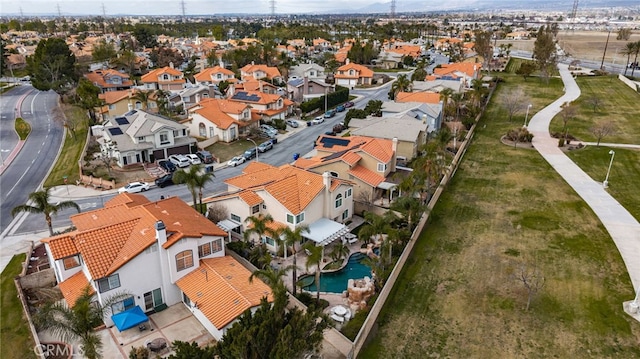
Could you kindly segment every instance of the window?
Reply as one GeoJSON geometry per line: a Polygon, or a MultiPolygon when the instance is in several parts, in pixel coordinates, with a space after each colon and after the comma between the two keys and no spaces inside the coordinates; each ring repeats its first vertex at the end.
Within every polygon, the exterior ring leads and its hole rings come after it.
{"type": "Polygon", "coordinates": [[[161,288],[158,288],[154,290],[149,292],[144,293],[145,311],[152,310],[153,308],[161,305],[164,304],[162,297],[162,295],[161,288]]]}
{"type": "Polygon", "coordinates": [[[303,222],[305,218],[305,213],[303,212],[295,216],[291,214],[287,214],[287,223],[293,224],[297,224],[303,222]]]}
{"type": "Polygon", "coordinates": [[[295,224],[294,220],[294,216],[291,214],[287,214],[287,223],[294,224],[295,224]]]}
{"type": "Polygon", "coordinates": [[[254,214],[259,212],[260,210],[260,205],[256,205],[252,207],[251,213],[254,214]]]}
{"type": "Polygon", "coordinates": [[[109,110],[115,110],[116,106],[114,104],[110,104],[108,107],[109,110]]]}
{"type": "Polygon", "coordinates": [[[204,123],[201,123],[198,125],[199,129],[199,135],[202,137],[206,137],[206,127],[204,123]]]}
{"type": "Polygon", "coordinates": [[[77,255],[73,255],[75,256],[68,257],[63,259],[63,265],[65,270],[80,266],[79,256],[77,255]]]}
{"type": "Polygon", "coordinates": [[[115,274],[108,277],[100,279],[97,283],[98,285],[99,292],[102,293],[120,287],[120,283],[119,276],[118,274],[115,274]]]}
{"type": "Polygon", "coordinates": [[[352,188],[349,188],[345,193],[345,197],[348,198],[352,196],[352,188]]]}
{"type": "Polygon", "coordinates": [[[296,223],[300,223],[304,221],[305,217],[305,213],[303,212],[299,214],[296,217],[296,223]]]}
{"type": "Polygon", "coordinates": [[[387,165],[382,163],[378,163],[377,166],[377,171],[380,172],[385,172],[387,168],[387,165]]]}
{"type": "Polygon", "coordinates": [[[342,194],[338,194],[336,197],[335,202],[335,208],[339,208],[342,204],[342,194]]]}
{"type": "Polygon", "coordinates": [[[142,103],[140,101],[136,101],[135,104],[135,108],[137,109],[141,109],[142,107],[142,103]]]}
{"type": "Polygon", "coordinates": [[[165,74],[163,74],[162,79],[163,80],[169,80],[169,75],[165,74]]]}
{"type": "Polygon", "coordinates": [[[347,219],[349,216],[349,211],[347,208],[342,214],[342,219],[343,221],[347,219]]]}
{"type": "Polygon", "coordinates": [[[231,219],[237,222],[242,222],[240,217],[239,216],[232,213],[231,215],[231,219]]]}
{"type": "Polygon", "coordinates": [[[133,296],[130,296],[121,301],[115,303],[111,305],[111,308],[112,314],[116,314],[125,311],[134,307],[135,305],[135,301],[133,296]]]}
{"type": "Polygon", "coordinates": [[[175,256],[176,260],[176,267],[177,271],[180,271],[193,266],[194,264],[192,250],[186,250],[179,253],[175,256]]]}
{"type": "Polygon", "coordinates": [[[173,136],[176,137],[180,136],[179,135],[179,131],[178,130],[174,130],[173,132],[173,136]]]}
{"type": "Polygon", "coordinates": [[[206,243],[198,247],[198,253],[200,258],[205,257],[214,253],[218,252],[222,250],[222,246],[221,239],[218,239],[211,242],[206,243]]]}
{"type": "Polygon", "coordinates": [[[140,142],[144,142],[145,138],[144,136],[140,136],[139,138],[138,136],[138,141],[140,142]]]}
{"type": "Polygon", "coordinates": [[[264,236],[266,237],[263,238],[263,242],[271,246],[274,246],[275,245],[275,241],[272,238],[264,236]]]}
{"type": "Polygon", "coordinates": [[[161,132],[160,135],[160,141],[161,145],[168,144],[170,143],[168,137],[168,133],[166,132],[161,132]]]}

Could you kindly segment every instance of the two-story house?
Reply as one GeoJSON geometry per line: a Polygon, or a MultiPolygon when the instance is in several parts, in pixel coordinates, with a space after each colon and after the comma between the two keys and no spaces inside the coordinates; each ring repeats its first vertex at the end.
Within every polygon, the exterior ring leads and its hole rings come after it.
{"type": "Polygon", "coordinates": [[[137,322],[126,324],[116,319],[131,311],[151,313],[182,302],[214,337],[220,340],[226,331],[245,310],[257,308],[262,297],[273,299],[270,288],[258,279],[249,283],[250,272],[230,256],[225,255],[225,232],[177,197],[152,202],[139,194],[120,194],[107,202],[103,208],[71,216],[71,220],[77,230],[42,240],[62,294],[69,306],[74,306],[78,297],[87,289],[101,305],[115,294],[125,293],[126,298],[110,306],[111,316],[104,319],[108,328],[114,325],[121,331],[142,323],[147,320],[144,316],[137,322]]]}
{"type": "Polygon", "coordinates": [[[349,59],[346,59],[346,64],[338,68],[334,76],[336,84],[352,89],[358,85],[373,85],[373,71],[366,67],[360,64],[350,63],[349,59]]]}
{"type": "Polygon", "coordinates": [[[388,206],[391,201],[399,195],[397,188],[397,180],[392,177],[396,170],[397,139],[390,140],[363,136],[340,137],[323,135],[316,140],[315,146],[316,154],[313,158],[299,158],[295,161],[294,166],[319,174],[330,173],[332,177],[347,180],[353,183],[355,210],[359,212],[363,210],[371,210],[371,205],[388,206]]]}
{"type": "Polygon", "coordinates": [[[118,91],[130,89],[134,85],[128,74],[110,69],[102,69],[87,73],[83,76],[87,79],[101,90],[101,93],[112,91],[118,91]]]}
{"type": "Polygon", "coordinates": [[[438,79],[457,80],[461,81],[464,85],[465,89],[470,89],[472,85],[472,81],[481,78],[481,73],[482,63],[461,62],[456,63],[444,64],[434,70],[433,76],[438,79]]]}
{"type": "Polygon", "coordinates": [[[249,105],[253,114],[264,121],[269,122],[275,119],[280,119],[284,120],[286,116],[292,112],[293,108],[293,104],[291,100],[287,99],[280,95],[276,94],[269,94],[258,91],[241,91],[236,91],[228,100],[249,105]]]}
{"type": "MultiPolygon", "coordinates": [[[[230,217],[221,224],[231,231],[232,236],[241,239],[244,232],[247,218],[264,216],[270,214],[274,221],[269,225],[275,229],[287,227],[293,229],[301,225],[307,225],[309,229],[302,235],[318,245],[325,245],[345,234],[348,230],[343,223],[349,220],[353,215],[353,185],[350,181],[333,177],[328,173],[318,174],[288,165],[277,167],[258,162],[252,162],[243,170],[243,174],[225,180],[228,190],[226,194],[204,200],[209,205],[220,204],[227,208],[230,217]]],[[[277,253],[281,244],[279,238],[272,238],[266,235],[259,239],[254,233],[252,240],[265,243],[270,251],[277,253]]]]}
{"type": "Polygon", "coordinates": [[[103,105],[99,108],[96,108],[96,112],[100,115],[103,121],[106,121],[112,119],[132,110],[145,110],[151,113],[158,113],[157,94],[148,90],[147,100],[145,104],[137,94],[142,90],[134,89],[115,91],[109,91],[98,95],[99,99],[103,101],[103,105]]]}
{"type": "Polygon", "coordinates": [[[185,87],[186,81],[182,72],[174,68],[172,64],[169,66],[153,70],[142,76],[140,81],[146,89],[153,90],[178,91],[185,87]]]}
{"type": "Polygon", "coordinates": [[[241,73],[241,78],[251,77],[257,80],[263,79],[267,79],[271,80],[276,83],[283,83],[284,79],[277,67],[273,67],[262,64],[256,64],[252,63],[246,65],[240,69],[241,73]]]}
{"type": "Polygon", "coordinates": [[[232,71],[217,65],[213,67],[206,68],[200,72],[194,75],[195,83],[206,85],[217,85],[223,81],[232,82],[236,82],[235,75],[232,71]]]}
{"type": "Polygon", "coordinates": [[[214,143],[218,141],[229,142],[237,140],[240,136],[244,136],[248,134],[252,128],[258,129],[260,117],[252,113],[250,105],[240,102],[232,101],[225,99],[210,99],[202,100],[195,106],[189,109],[189,117],[185,120],[181,121],[182,124],[187,126],[190,132],[200,137],[207,139],[212,139],[214,143]]]}
{"type": "Polygon", "coordinates": [[[98,138],[102,153],[107,156],[115,159],[117,164],[121,167],[133,164],[140,164],[167,158],[172,154],[186,154],[191,153],[191,147],[197,141],[189,135],[188,127],[166,118],[141,110],[132,110],[121,116],[110,119],[103,125],[102,137],[98,138]]]}

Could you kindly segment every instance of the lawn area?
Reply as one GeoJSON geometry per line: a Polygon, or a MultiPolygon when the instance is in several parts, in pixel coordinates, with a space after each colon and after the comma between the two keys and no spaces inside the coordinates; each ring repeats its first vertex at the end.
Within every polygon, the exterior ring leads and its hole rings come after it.
{"type": "MultiPolygon", "coordinates": [[[[616,129],[614,133],[603,138],[602,142],[636,144],[640,144],[640,126],[637,121],[640,116],[640,94],[634,91],[620,81],[614,76],[585,77],[577,77],[577,82],[581,90],[581,95],[574,103],[578,106],[576,117],[568,122],[569,133],[582,141],[591,142],[596,142],[597,140],[590,130],[596,123],[604,123],[608,121],[614,124],[616,129]],[[594,112],[592,104],[593,98],[598,98],[601,103],[594,112]]],[[[552,120],[550,128],[551,132],[562,132],[563,124],[560,114],[552,120]]]]}
{"type": "Polygon", "coordinates": [[[78,160],[80,159],[86,140],[88,128],[88,119],[85,111],[80,108],[66,105],[64,108],[64,112],[67,117],[76,117],[78,125],[75,132],[75,137],[71,135],[68,130],[66,136],[60,155],[49,176],[44,183],[44,187],[49,187],[64,184],[64,176],[68,176],[68,183],[75,183],[79,178],[78,160]]]}
{"type": "MultiPolygon", "coordinates": [[[[226,143],[222,141],[219,141],[210,146],[205,149],[214,155],[217,159],[218,158],[221,164],[229,160],[235,156],[241,155],[248,149],[255,146],[251,141],[245,139],[241,139],[230,143],[226,143]]],[[[253,139],[257,145],[267,141],[267,138],[259,138],[257,137],[253,139]]]]}
{"type": "MultiPolygon", "coordinates": [[[[626,208],[636,219],[640,221],[640,151],[631,149],[613,148],[615,153],[614,158],[609,176],[609,183],[608,192],[626,208]]],[[[605,147],[587,146],[586,148],[575,151],[570,151],[567,155],[583,170],[594,180],[600,182],[604,181],[611,158],[609,152],[612,148],[605,147]]]]}
{"type": "Polygon", "coordinates": [[[633,299],[634,292],[617,248],[593,212],[535,150],[502,145],[499,139],[507,130],[521,125],[525,115],[509,124],[504,108],[498,105],[500,96],[522,86],[531,98],[532,110],[538,110],[562,94],[562,84],[556,80],[545,86],[537,79],[524,80],[506,73],[500,75],[505,81],[496,92],[489,108],[481,120],[472,144],[454,178],[432,212],[431,217],[379,318],[377,334],[358,356],[364,358],[567,358],[640,357],[637,339],[640,334],[640,324],[622,312],[622,301],[633,299]],[[533,299],[530,309],[526,311],[527,293],[522,283],[515,279],[522,268],[536,268],[544,275],[545,285],[533,299]]]}
{"type": "Polygon", "coordinates": [[[35,345],[33,341],[26,321],[24,318],[22,307],[17,296],[17,291],[13,278],[20,274],[22,268],[21,264],[26,260],[26,254],[20,254],[13,257],[0,276],[1,302],[1,336],[0,357],[4,359],[21,358],[36,358],[33,349],[35,345]]]}

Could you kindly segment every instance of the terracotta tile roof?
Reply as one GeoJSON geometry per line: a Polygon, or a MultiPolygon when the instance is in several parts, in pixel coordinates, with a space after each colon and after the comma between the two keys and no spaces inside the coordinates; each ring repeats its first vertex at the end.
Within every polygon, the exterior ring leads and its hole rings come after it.
{"type": "Polygon", "coordinates": [[[174,77],[178,77],[183,75],[183,73],[177,69],[168,66],[153,70],[146,74],[141,77],[141,82],[146,83],[156,83],[160,82],[165,83],[174,82],[183,83],[187,80],[184,79],[174,80],[165,81],[167,80],[160,80],[160,76],[164,74],[168,74],[174,77]]]}
{"type": "MultiPolygon", "coordinates": [[[[322,136],[316,140],[316,148],[318,152],[324,152],[335,153],[349,150],[357,154],[361,151],[366,153],[382,162],[389,162],[393,154],[392,145],[392,140],[361,136],[353,136],[341,138],[350,141],[344,146],[334,144],[330,147],[325,147],[321,141],[324,136],[322,136]]],[[[353,164],[356,158],[354,157],[346,157],[345,162],[353,164]]]]}
{"type": "Polygon", "coordinates": [[[235,98],[231,97],[229,100],[238,102],[242,103],[255,104],[261,104],[263,105],[275,103],[282,97],[276,94],[270,94],[258,91],[243,90],[246,94],[246,96],[256,95],[259,99],[256,101],[251,101],[244,99],[235,98]]]}
{"type": "Polygon", "coordinates": [[[361,156],[353,152],[348,152],[341,156],[341,157],[343,161],[344,161],[351,166],[352,166],[361,160],[362,158],[361,156]]]}
{"type": "Polygon", "coordinates": [[[263,199],[252,191],[243,191],[239,193],[239,197],[248,205],[250,206],[254,206],[260,204],[264,202],[263,199]]]}
{"type": "Polygon", "coordinates": [[[459,72],[465,73],[467,76],[472,77],[481,71],[482,63],[460,62],[456,62],[458,63],[443,64],[438,68],[434,68],[434,75],[439,76],[450,75],[459,72]]]}
{"type": "Polygon", "coordinates": [[[100,70],[91,72],[84,75],[89,81],[97,85],[102,88],[121,87],[130,87],[134,85],[132,81],[129,79],[129,75],[115,70],[109,69],[100,70]],[[121,83],[107,83],[107,80],[112,77],[121,77],[122,79],[121,83]]]}
{"type": "Polygon", "coordinates": [[[434,104],[438,104],[440,101],[440,94],[435,92],[430,92],[422,91],[420,92],[399,92],[396,96],[395,102],[417,102],[434,104]]]}
{"type": "Polygon", "coordinates": [[[358,165],[351,169],[348,173],[368,184],[376,188],[379,184],[385,180],[385,177],[374,172],[362,166],[358,165]]]}
{"type": "Polygon", "coordinates": [[[339,67],[336,71],[335,78],[344,77],[353,77],[348,74],[349,70],[354,70],[357,76],[355,77],[373,77],[373,71],[366,67],[362,65],[353,63],[349,63],[339,67]]]}
{"type": "Polygon", "coordinates": [[[200,101],[197,109],[189,111],[192,113],[196,113],[213,123],[218,127],[222,129],[228,129],[231,125],[236,124],[240,125],[244,121],[238,121],[229,115],[230,114],[238,115],[247,109],[248,105],[244,103],[234,101],[230,101],[226,99],[207,98],[200,101]]]}
{"type": "Polygon", "coordinates": [[[177,281],[177,285],[216,328],[222,329],[238,317],[246,310],[259,305],[262,298],[266,297],[269,302],[273,302],[273,296],[269,287],[256,277],[252,283],[248,283],[251,272],[230,256],[202,259],[199,267],[177,281]]]}
{"type": "Polygon", "coordinates": [[[79,270],[79,272],[73,275],[66,280],[62,282],[60,282],[58,286],[67,303],[71,307],[73,307],[78,298],[79,298],[87,286],[89,287],[89,294],[94,294],[95,292],[94,288],[89,284],[88,280],[83,272],[79,270]]]}
{"type": "Polygon", "coordinates": [[[270,67],[266,65],[262,64],[248,64],[240,69],[242,74],[253,74],[254,72],[263,71],[267,76],[267,78],[273,79],[273,78],[282,76],[278,68],[276,67],[270,67]]]}
{"type": "Polygon", "coordinates": [[[300,168],[307,169],[311,168],[318,165],[322,164],[320,157],[315,156],[317,157],[309,158],[299,157],[294,163],[295,166],[300,168]]]}
{"type": "Polygon", "coordinates": [[[255,162],[251,162],[241,171],[245,174],[249,174],[249,173],[261,171],[274,168],[274,166],[268,164],[263,162],[257,162],[253,161],[255,162]]]}
{"type": "Polygon", "coordinates": [[[234,76],[233,71],[227,69],[219,66],[215,66],[210,68],[206,68],[202,71],[194,75],[195,80],[202,82],[217,81],[214,75],[220,73],[226,75],[223,80],[227,79],[227,76],[234,76]]]}
{"type": "Polygon", "coordinates": [[[258,80],[252,77],[243,78],[243,82],[238,84],[236,87],[236,91],[241,89],[247,91],[259,91],[263,92],[264,88],[271,88],[274,92],[277,88],[277,87],[268,82],[262,80],[258,80]]]}
{"type": "Polygon", "coordinates": [[[71,256],[71,255],[78,254],[79,252],[73,241],[73,237],[76,232],[67,233],[52,237],[48,238],[42,240],[42,242],[49,244],[50,253],[54,260],[56,260],[71,256]]]}
{"type": "Polygon", "coordinates": [[[104,207],[111,207],[123,204],[127,205],[129,207],[133,207],[138,205],[145,204],[151,202],[143,195],[139,194],[135,194],[123,193],[122,195],[116,196],[104,204],[104,207]]]}

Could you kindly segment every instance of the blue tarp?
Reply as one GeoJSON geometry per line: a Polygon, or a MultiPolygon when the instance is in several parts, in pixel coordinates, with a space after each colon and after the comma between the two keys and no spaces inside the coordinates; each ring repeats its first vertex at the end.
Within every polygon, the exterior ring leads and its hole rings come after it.
{"type": "Polygon", "coordinates": [[[136,306],[132,308],[114,315],[111,318],[119,331],[122,331],[136,326],[149,320],[147,317],[139,306],[136,306]]]}

